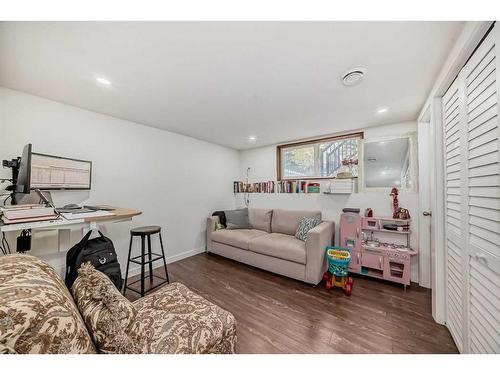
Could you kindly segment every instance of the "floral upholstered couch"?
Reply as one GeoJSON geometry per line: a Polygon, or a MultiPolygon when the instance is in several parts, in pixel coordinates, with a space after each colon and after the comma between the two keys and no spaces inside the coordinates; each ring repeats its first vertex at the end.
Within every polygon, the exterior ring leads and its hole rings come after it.
{"type": "Polygon", "coordinates": [[[0,257],[0,353],[185,353],[235,353],[236,325],[232,314],[211,303],[179,283],[172,283],[132,303],[120,294],[108,277],[87,264],[80,268],[79,275],[72,288],[73,296],[53,269],[44,261],[28,255],[9,255],[0,257]]]}

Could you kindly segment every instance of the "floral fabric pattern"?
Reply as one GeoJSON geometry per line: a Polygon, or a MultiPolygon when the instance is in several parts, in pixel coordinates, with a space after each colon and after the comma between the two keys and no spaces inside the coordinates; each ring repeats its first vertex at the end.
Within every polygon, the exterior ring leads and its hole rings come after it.
{"type": "Polygon", "coordinates": [[[130,337],[129,332],[136,315],[136,310],[132,303],[123,296],[107,276],[93,267],[90,263],[85,263],[78,271],[78,276],[72,287],[74,299],[97,348],[100,353],[141,353],[141,337],[130,337]]]}
{"type": "Polygon", "coordinates": [[[15,255],[0,256],[0,353],[50,353],[54,354],[65,353],[96,353],[95,348],[89,334],[68,290],[61,279],[51,267],[40,259],[27,255],[15,255]]]}
{"type": "Polygon", "coordinates": [[[201,353],[224,354],[234,353],[237,338],[236,333],[236,323],[233,315],[194,293],[181,283],[172,283],[149,295],[142,298],[134,303],[137,313],[135,322],[132,329],[135,335],[145,337],[146,342],[143,348],[143,353],[201,353]]]}
{"type": "Polygon", "coordinates": [[[54,353],[155,353],[159,354],[180,353],[235,353],[236,337],[236,323],[233,315],[194,293],[180,283],[172,283],[132,303],[122,296],[106,275],[94,269],[90,264],[82,266],[73,287],[74,300],[63,282],[50,266],[38,258],[26,255],[0,256],[0,353],[54,353]]]}

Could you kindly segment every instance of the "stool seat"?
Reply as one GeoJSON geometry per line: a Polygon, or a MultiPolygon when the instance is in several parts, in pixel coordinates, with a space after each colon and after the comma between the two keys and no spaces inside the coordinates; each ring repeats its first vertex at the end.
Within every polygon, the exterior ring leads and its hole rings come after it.
{"type": "Polygon", "coordinates": [[[141,236],[155,234],[160,232],[162,227],[158,226],[142,226],[144,227],[140,227],[132,228],[130,231],[131,235],[139,235],[141,236]]]}

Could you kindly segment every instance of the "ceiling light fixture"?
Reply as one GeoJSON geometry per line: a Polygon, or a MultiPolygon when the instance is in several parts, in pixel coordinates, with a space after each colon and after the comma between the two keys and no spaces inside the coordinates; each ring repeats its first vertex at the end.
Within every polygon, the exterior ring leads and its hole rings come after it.
{"type": "Polygon", "coordinates": [[[385,108],[380,108],[378,111],[377,109],[377,113],[380,114],[384,113],[388,111],[388,108],[384,107],[385,108]]]}
{"type": "Polygon", "coordinates": [[[249,135],[248,140],[252,142],[256,141],[257,137],[255,136],[250,136],[249,135]]]}
{"type": "Polygon", "coordinates": [[[366,69],[364,68],[352,68],[342,74],[341,79],[342,83],[346,86],[354,86],[362,82],[363,79],[366,74],[366,69]]]}
{"type": "Polygon", "coordinates": [[[107,79],[102,77],[98,77],[97,76],[96,81],[99,83],[106,86],[110,86],[112,82],[107,79]]]}

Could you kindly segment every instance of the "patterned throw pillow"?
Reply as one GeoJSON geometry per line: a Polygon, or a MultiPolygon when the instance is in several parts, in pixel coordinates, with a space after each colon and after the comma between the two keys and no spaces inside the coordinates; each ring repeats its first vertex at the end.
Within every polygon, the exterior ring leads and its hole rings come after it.
{"type": "MultiPolygon", "coordinates": [[[[15,254],[0,256],[0,353],[39,354],[79,354],[96,352],[92,339],[69,291],[51,266],[40,259],[29,255],[15,254]]],[[[3,369],[1,373],[8,373],[3,369]]]]}
{"type": "Polygon", "coordinates": [[[301,220],[296,231],[295,237],[303,241],[306,241],[308,231],[310,230],[321,223],[321,219],[320,219],[316,217],[305,217],[301,219],[301,220]]]}
{"type": "Polygon", "coordinates": [[[100,353],[138,353],[142,352],[143,340],[138,336],[129,334],[136,315],[136,310],[133,304],[122,295],[107,276],[96,269],[89,262],[82,265],[78,272],[79,276],[75,281],[72,288],[74,299],[97,348],[100,353]]]}

